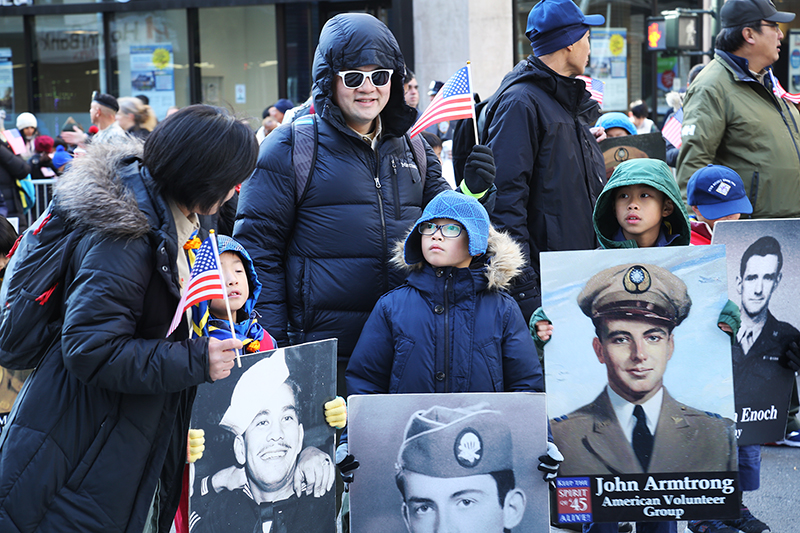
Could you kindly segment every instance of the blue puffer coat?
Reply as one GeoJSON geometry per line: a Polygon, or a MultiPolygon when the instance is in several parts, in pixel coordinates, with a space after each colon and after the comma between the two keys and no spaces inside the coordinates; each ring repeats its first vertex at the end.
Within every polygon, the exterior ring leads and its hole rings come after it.
{"type": "Polygon", "coordinates": [[[72,222],[88,230],[72,254],[66,277],[62,332],[25,383],[4,434],[0,454],[0,530],[4,533],[33,532],[114,532],[141,533],[160,479],[160,531],[168,531],[177,509],[186,454],[186,436],[196,385],[208,381],[208,338],[189,339],[185,320],[169,339],[164,339],[181,294],[176,266],[179,249],[175,225],[166,200],[159,196],[147,171],[128,158],[141,154],[141,145],[99,144],[94,145],[59,181],[56,200],[72,222]]]}
{"type": "MultiPolygon", "coordinates": [[[[415,265],[406,283],[381,298],[366,324],[347,368],[346,381],[349,394],[543,391],[542,372],[535,347],[518,305],[505,290],[524,262],[519,247],[509,236],[490,230],[487,265],[469,268],[435,268],[424,262],[415,265]]],[[[402,265],[402,250],[394,261],[402,265]]]]}
{"type": "Polygon", "coordinates": [[[291,127],[285,125],[273,131],[261,145],[256,171],[241,190],[234,236],[251,254],[263,287],[256,309],[261,315],[261,324],[281,343],[298,343],[338,337],[340,359],[349,357],[366,320],[380,295],[403,282],[404,274],[390,267],[391,250],[389,244],[403,237],[430,199],[449,187],[441,175],[441,166],[434,152],[426,145],[427,177],[421,177],[405,134],[416,119],[416,111],[405,103],[403,93],[404,60],[395,39],[386,26],[370,15],[350,15],[329,20],[322,32],[314,61],[314,106],[318,116],[318,151],[307,192],[300,205],[295,204],[295,179],[292,161],[291,127]],[[382,135],[374,148],[346,125],[341,111],[332,101],[332,88],[337,71],[370,64],[393,69],[389,101],[381,114],[382,135]]]}

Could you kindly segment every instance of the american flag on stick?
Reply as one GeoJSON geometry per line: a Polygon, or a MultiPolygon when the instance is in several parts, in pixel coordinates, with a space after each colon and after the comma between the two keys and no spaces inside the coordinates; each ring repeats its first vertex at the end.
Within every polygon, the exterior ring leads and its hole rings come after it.
{"type": "Polygon", "coordinates": [[[800,94],[795,94],[787,92],[781,85],[778,79],[774,74],[772,68],[768,69],[768,70],[773,87],[773,91],[776,96],[780,98],[784,99],[792,103],[796,104],[800,103],[800,94]]]}
{"type": "Polygon", "coordinates": [[[213,299],[221,299],[227,296],[224,286],[217,256],[212,241],[213,235],[205,240],[196,253],[195,260],[191,270],[190,280],[184,291],[173,319],[171,323],[167,337],[173,333],[180,323],[182,317],[188,308],[200,302],[213,299]]]}
{"type": "Polygon", "coordinates": [[[605,83],[601,80],[592,78],[587,76],[576,76],[576,78],[585,81],[586,89],[590,94],[590,98],[598,102],[598,103],[602,108],[604,93],[604,87],[605,83]]]}
{"type": "Polygon", "coordinates": [[[430,126],[444,121],[471,118],[475,119],[470,77],[469,64],[459,70],[447,81],[431,103],[409,132],[411,138],[430,126]]]}
{"type": "Polygon", "coordinates": [[[680,148],[682,144],[681,132],[683,116],[683,109],[681,108],[676,112],[670,116],[663,128],[661,136],[677,148],[680,148]]]}

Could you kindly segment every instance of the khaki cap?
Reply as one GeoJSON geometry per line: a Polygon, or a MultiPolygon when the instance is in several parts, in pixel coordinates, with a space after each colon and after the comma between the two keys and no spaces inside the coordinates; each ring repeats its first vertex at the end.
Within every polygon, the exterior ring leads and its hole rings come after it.
{"type": "Polygon", "coordinates": [[[578,304],[584,314],[593,319],[607,317],[634,317],[667,322],[674,326],[678,325],[688,316],[691,306],[691,300],[684,282],[668,270],[657,265],[643,264],[625,264],[606,269],[594,275],[588,282],[577,298],[578,304]]]}

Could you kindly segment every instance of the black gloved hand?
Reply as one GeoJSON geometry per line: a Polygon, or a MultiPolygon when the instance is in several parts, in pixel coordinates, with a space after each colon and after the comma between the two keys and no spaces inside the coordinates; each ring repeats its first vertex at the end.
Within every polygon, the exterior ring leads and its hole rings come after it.
{"type": "Polygon", "coordinates": [[[549,482],[553,482],[557,476],[560,464],[565,459],[554,442],[548,442],[547,453],[538,457],[539,463],[538,470],[542,472],[544,481],[549,482]]]}
{"type": "Polygon", "coordinates": [[[496,171],[492,150],[488,146],[482,145],[475,145],[467,159],[464,170],[464,183],[469,191],[474,195],[479,196],[486,192],[492,185],[495,179],[496,171]]]}
{"type": "Polygon", "coordinates": [[[360,464],[353,455],[349,454],[336,464],[342,479],[345,484],[345,488],[348,489],[348,484],[352,482],[354,478],[354,472],[359,468],[360,464]]]}
{"type": "Polygon", "coordinates": [[[796,372],[800,370],[800,347],[796,341],[792,341],[784,354],[779,359],[779,363],[783,366],[796,372]]]}

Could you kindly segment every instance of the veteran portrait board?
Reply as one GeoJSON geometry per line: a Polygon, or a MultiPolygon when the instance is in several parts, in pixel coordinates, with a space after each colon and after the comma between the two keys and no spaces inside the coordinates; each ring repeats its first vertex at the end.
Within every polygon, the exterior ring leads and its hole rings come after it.
{"type": "Polygon", "coordinates": [[[738,443],[742,445],[774,442],[784,438],[791,393],[795,383],[795,372],[786,367],[783,358],[787,347],[792,341],[800,343],[800,312],[797,305],[798,284],[800,280],[800,220],[746,220],[721,223],[715,227],[712,243],[726,245],[728,261],[728,282],[731,299],[739,306],[742,317],[742,326],[733,349],[733,363],[738,443]]]}
{"type": "Polygon", "coordinates": [[[268,531],[272,533],[335,533],[334,447],[335,431],[325,423],[323,404],[335,397],[336,340],[327,340],[241,356],[242,367],[234,366],[228,378],[199,386],[193,407],[191,427],[205,431],[205,453],[193,466],[191,480],[190,521],[192,533],[250,533],[254,531],[268,531]],[[306,471],[317,472],[313,481],[304,477],[306,471]]]}
{"type": "Polygon", "coordinates": [[[348,436],[350,451],[361,463],[350,486],[350,517],[352,533],[424,533],[432,531],[498,533],[545,533],[549,531],[548,488],[538,469],[538,456],[546,449],[547,429],[544,393],[466,393],[462,394],[414,394],[351,396],[348,400],[348,436]]]}
{"type": "Polygon", "coordinates": [[[591,512],[559,511],[575,521],[660,520],[720,518],[737,513],[735,494],[737,469],[731,361],[731,339],[716,326],[727,299],[724,247],[709,246],[580,252],[542,253],[543,308],[554,327],[553,336],[545,348],[545,375],[552,434],[565,459],[560,468],[559,478],[585,479],[592,497],[591,512]],[[643,499],[628,501],[634,495],[643,499]]]}

